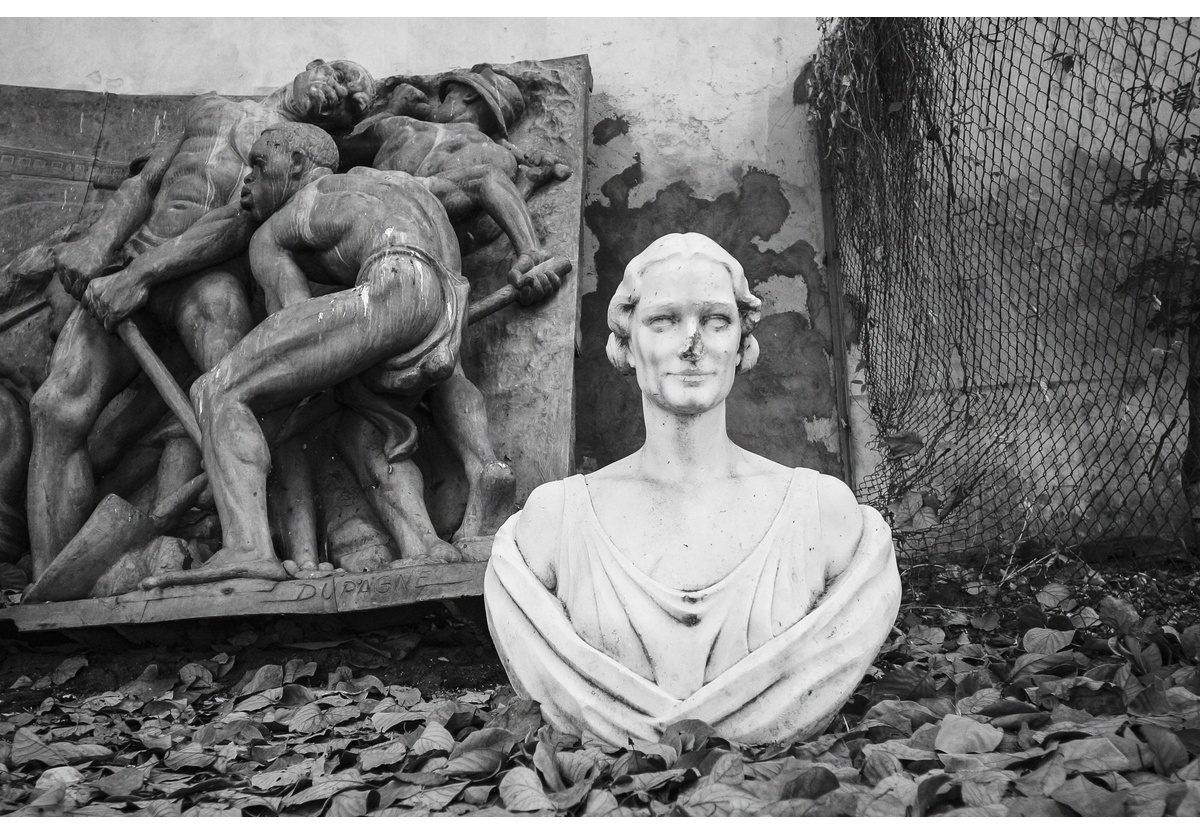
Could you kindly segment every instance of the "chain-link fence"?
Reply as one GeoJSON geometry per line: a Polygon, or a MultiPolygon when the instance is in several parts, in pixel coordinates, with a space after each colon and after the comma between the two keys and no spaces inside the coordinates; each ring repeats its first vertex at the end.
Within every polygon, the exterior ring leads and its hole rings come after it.
{"type": "Polygon", "coordinates": [[[844,290],[856,314],[861,357],[850,390],[877,433],[872,459],[857,474],[860,497],[890,514],[902,552],[1013,548],[1020,541],[1039,540],[1062,546],[1130,541],[1182,549],[1193,544],[1191,520],[1200,472],[1200,421],[1189,421],[1189,402],[1200,405],[1200,379],[1189,378],[1189,359],[1200,351],[1200,336],[1192,324],[1200,310],[1200,163],[1200,20],[1035,19],[844,19],[822,22],[823,40],[806,83],[830,185],[844,290]]]}

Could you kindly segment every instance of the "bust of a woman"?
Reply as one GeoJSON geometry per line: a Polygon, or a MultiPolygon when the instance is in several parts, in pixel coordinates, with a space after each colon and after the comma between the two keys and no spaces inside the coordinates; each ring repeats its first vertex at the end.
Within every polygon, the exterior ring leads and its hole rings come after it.
{"type": "Polygon", "coordinates": [[[752,333],[761,303],[750,291],[741,265],[716,243],[700,234],[672,234],[659,239],[631,261],[609,306],[609,358],[621,372],[637,374],[647,438],[639,451],[592,474],[540,485],[497,535],[484,586],[490,630],[514,689],[540,702],[546,719],[563,731],[594,734],[618,745],[632,738],[655,739],[669,723],[687,718],[704,719],[726,738],[752,743],[790,740],[819,732],[850,695],[888,634],[898,610],[900,586],[889,529],[875,509],[859,505],[844,482],[806,469],[792,469],[740,448],[727,437],[725,402],[737,373],[753,367],[759,350],[752,333]]]}

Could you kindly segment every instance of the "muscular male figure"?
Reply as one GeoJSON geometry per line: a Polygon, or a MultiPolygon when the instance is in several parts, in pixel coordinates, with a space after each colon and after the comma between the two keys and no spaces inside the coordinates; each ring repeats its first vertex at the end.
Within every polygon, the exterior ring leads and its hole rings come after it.
{"type": "MultiPolygon", "coordinates": [[[[259,416],[376,370],[391,380],[392,392],[415,398],[456,369],[466,313],[467,283],[462,277],[458,241],[443,206],[422,181],[403,173],[356,168],[345,174],[320,176],[297,192],[288,168],[305,155],[316,162],[310,180],[329,165],[327,152],[300,151],[302,146],[318,147],[313,129],[301,124],[269,128],[255,145],[242,204],[263,223],[252,239],[249,252],[254,277],[263,287],[270,314],[192,387],[192,396],[202,431],[204,464],[211,481],[224,536],[222,549],[201,567],[145,579],[146,588],[247,577],[283,579],[289,576],[274,552],[267,518],[266,481],[272,463],[259,416]],[[347,287],[320,297],[312,297],[309,281],[347,287]]],[[[406,554],[421,553],[440,561],[457,559],[457,550],[437,537],[421,500],[421,477],[411,459],[393,465],[410,489],[409,516],[394,533],[406,554]]],[[[340,433],[355,434],[360,415],[349,409],[342,416],[352,424],[340,433]]]]}
{"type": "MultiPolygon", "coordinates": [[[[105,405],[135,377],[139,367],[122,342],[104,330],[145,307],[137,320],[149,331],[172,328],[202,372],[213,367],[252,326],[246,291],[247,268],[237,256],[243,252],[256,224],[238,205],[238,197],[252,145],[266,127],[281,122],[308,122],[341,131],[349,129],[374,95],[374,81],[363,68],[349,61],[315,62],[288,84],[260,101],[236,102],[210,93],[194,99],[185,110],[180,129],[157,142],[144,169],[123,183],[85,234],[54,246],[55,266],[64,284],[88,309],[77,309],[63,329],[50,360],[49,376],[32,399],[33,446],[28,482],[28,513],[35,580],[82,524],[96,503],[94,476],[85,446],[88,434],[105,405]],[[125,268],[103,276],[113,266],[125,268]]],[[[195,472],[181,466],[175,478],[187,478],[195,472]]]]}

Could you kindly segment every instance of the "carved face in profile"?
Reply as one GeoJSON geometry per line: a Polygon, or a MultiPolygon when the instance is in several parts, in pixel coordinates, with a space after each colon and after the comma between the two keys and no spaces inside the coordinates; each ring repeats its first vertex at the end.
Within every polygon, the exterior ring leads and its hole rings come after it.
{"type": "Polygon", "coordinates": [[[486,105],[479,93],[467,85],[458,83],[449,83],[446,87],[441,99],[434,109],[431,120],[441,123],[451,123],[468,121],[478,123],[484,120],[488,113],[486,105]]]}
{"type": "Polygon", "coordinates": [[[240,198],[240,207],[250,212],[260,224],[281,206],[290,195],[288,187],[293,161],[286,142],[269,132],[259,137],[252,148],[249,161],[251,169],[245,178],[240,198]]]}

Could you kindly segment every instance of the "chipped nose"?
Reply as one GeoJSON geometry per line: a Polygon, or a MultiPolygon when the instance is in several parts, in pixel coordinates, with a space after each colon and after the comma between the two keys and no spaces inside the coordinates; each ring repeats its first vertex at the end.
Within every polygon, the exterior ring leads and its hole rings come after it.
{"type": "Polygon", "coordinates": [[[691,358],[699,356],[702,350],[702,345],[699,331],[694,331],[687,344],[683,352],[683,356],[691,358]]]}

